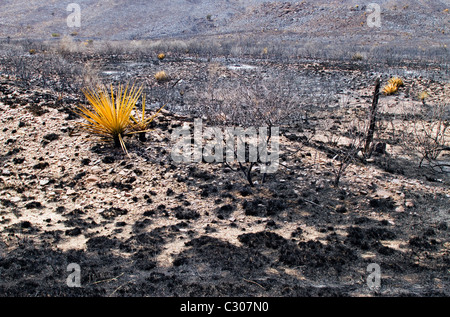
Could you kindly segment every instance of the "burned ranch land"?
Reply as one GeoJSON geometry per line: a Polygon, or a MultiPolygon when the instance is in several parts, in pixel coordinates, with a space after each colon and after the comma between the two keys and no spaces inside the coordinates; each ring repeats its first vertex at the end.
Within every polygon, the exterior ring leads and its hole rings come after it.
{"type": "MultiPolygon", "coordinates": [[[[339,9],[345,18],[319,28],[318,23],[326,19],[331,7],[304,1],[300,3],[266,3],[227,15],[198,11],[202,15],[172,30],[174,38],[140,39],[131,29],[123,29],[118,40],[103,40],[80,34],[46,40],[9,38],[0,41],[0,296],[78,296],[225,297],[438,296],[450,296],[450,243],[449,239],[450,201],[449,59],[444,34],[433,29],[444,20],[444,7],[420,7],[420,14],[431,8],[439,18],[434,25],[420,15],[411,21],[432,35],[428,47],[419,31],[414,43],[404,33],[392,38],[400,15],[407,17],[414,11],[404,6],[384,8],[383,28],[377,31],[377,46],[361,24],[364,13],[358,5],[339,9]],[[187,128],[195,145],[195,123],[201,120],[203,132],[210,126],[225,132],[227,128],[267,128],[269,140],[279,139],[278,166],[274,173],[262,173],[261,152],[256,163],[198,160],[186,162],[174,161],[172,154],[178,140],[172,136],[182,127],[187,128]],[[82,90],[100,84],[115,88],[128,83],[141,87],[147,99],[138,98],[132,116],[154,117],[143,134],[130,129],[122,134],[123,144],[112,139],[105,142],[79,125],[87,121],[75,110],[82,105],[91,105],[82,90]],[[74,263],[79,269],[79,288],[66,283],[74,263]],[[372,274],[379,267],[379,286],[371,288],[372,274]],[[345,25],[346,31],[329,42],[345,25]],[[302,22],[303,33],[294,27],[302,22]]],[[[212,137],[204,133],[200,142],[210,146],[212,137]]],[[[189,1],[189,6],[210,4],[206,1],[189,1]]],[[[247,145],[244,157],[248,158],[253,147],[247,145]]],[[[185,306],[206,311],[213,307],[185,306]]],[[[47,30],[35,26],[40,37],[47,30]]]]}

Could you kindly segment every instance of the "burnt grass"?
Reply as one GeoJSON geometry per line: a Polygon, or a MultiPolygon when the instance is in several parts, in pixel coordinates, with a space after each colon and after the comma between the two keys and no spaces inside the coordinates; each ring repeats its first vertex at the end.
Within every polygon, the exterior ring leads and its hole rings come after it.
{"type": "MultiPolygon", "coordinates": [[[[250,187],[239,173],[222,166],[204,163],[188,166],[176,166],[168,161],[170,145],[152,146],[152,154],[136,141],[130,142],[128,151],[146,160],[146,166],[141,166],[110,148],[94,146],[87,148],[88,157],[72,156],[76,172],[66,170],[60,179],[53,179],[47,184],[57,189],[72,189],[81,194],[85,192],[84,181],[90,173],[87,169],[93,161],[112,178],[99,180],[93,187],[97,191],[113,190],[129,196],[132,205],[104,204],[100,213],[94,199],[82,207],[74,207],[72,197],[41,200],[27,193],[37,182],[30,173],[22,176],[29,183],[20,188],[9,188],[4,182],[1,190],[23,195],[20,202],[4,197],[0,200],[1,211],[0,270],[0,296],[286,296],[450,296],[448,228],[448,196],[429,194],[422,188],[404,190],[407,196],[415,198],[414,206],[402,212],[396,210],[396,200],[376,195],[376,178],[366,183],[360,192],[349,176],[340,188],[319,184],[324,179],[330,179],[329,170],[301,176],[315,157],[310,153],[314,147],[301,135],[293,139],[296,129],[287,134],[285,139],[289,146],[300,148],[297,165],[287,169],[282,168],[264,183],[250,187]],[[373,262],[381,267],[381,284],[378,290],[369,289],[367,285],[367,268],[373,262]],[[81,287],[68,287],[66,281],[69,274],[67,267],[72,262],[81,266],[81,287]],[[31,216],[48,210],[64,219],[57,221],[48,218],[43,224],[36,224],[31,216]],[[135,184],[144,178],[155,179],[153,189],[134,195],[135,184]],[[58,248],[59,243],[81,237],[85,237],[85,247],[58,248]],[[163,173],[172,173],[166,185],[158,185],[163,173]],[[133,176],[120,180],[113,177],[122,170],[133,176]],[[446,218],[436,212],[447,207],[446,218]],[[31,215],[29,220],[14,221],[14,217],[21,218],[31,215]],[[162,172],[150,175],[148,171],[159,168],[162,172]],[[204,207],[199,206],[202,201],[209,203],[204,207]]],[[[27,149],[9,143],[2,152],[1,162],[10,162],[19,169],[10,171],[19,175],[22,164],[30,164],[30,172],[41,173],[50,170],[51,164],[45,155],[40,161],[23,154],[27,149]]],[[[45,131],[43,137],[38,140],[44,151],[65,140],[71,132],[45,131]]],[[[70,122],[77,118],[68,116],[68,106],[32,106],[27,110],[40,117],[53,108],[58,109],[62,121],[70,122]]],[[[168,112],[155,120],[154,128],[163,133],[180,125],[170,123],[174,117],[168,112]]],[[[12,80],[2,82],[3,97],[15,89],[12,80]]],[[[406,168],[400,173],[382,171],[387,179],[395,179],[409,172],[406,168]]],[[[427,186],[440,185],[420,177],[427,186]]],[[[331,66],[339,69],[338,61],[331,66]]],[[[414,173],[409,178],[419,177],[414,173]]]]}

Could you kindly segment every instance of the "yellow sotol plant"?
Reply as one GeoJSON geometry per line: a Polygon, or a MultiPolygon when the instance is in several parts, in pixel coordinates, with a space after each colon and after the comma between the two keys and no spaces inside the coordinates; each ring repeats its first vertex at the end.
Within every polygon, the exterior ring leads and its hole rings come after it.
{"type": "Polygon", "coordinates": [[[400,78],[398,77],[394,77],[392,78],[388,81],[389,83],[398,87],[400,87],[404,86],[403,80],[400,78]]]}
{"type": "Polygon", "coordinates": [[[91,107],[84,106],[78,107],[79,114],[89,122],[80,124],[89,132],[101,136],[103,140],[113,140],[116,147],[120,147],[128,154],[123,138],[127,133],[132,133],[133,121],[132,112],[135,108],[136,103],[141,95],[142,87],[138,88],[133,85],[131,87],[119,85],[115,93],[112,84],[110,90],[104,87],[98,87],[97,89],[87,88],[82,91],[89,102],[91,107]]]}
{"type": "Polygon", "coordinates": [[[390,95],[396,93],[398,90],[398,86],[394,84],[390,83],[388,83],[383,89],[383,93],[386,95],[390,95]]]}
{"type": "Polygon", "coordinates": [[[403,80],[401,78],[397,77],[394,77],[389,80],[387,85],[383,88],[383,91],[385,95],[390,95],[396,93],[398,90],[398,88],[404,86],[403,80]]]}

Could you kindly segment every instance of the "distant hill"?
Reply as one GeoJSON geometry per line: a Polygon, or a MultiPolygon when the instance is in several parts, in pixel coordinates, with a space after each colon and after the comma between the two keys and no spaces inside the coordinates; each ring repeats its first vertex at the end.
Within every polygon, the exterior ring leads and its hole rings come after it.
{"type": "Polygon", "coordinates": [[[81,10],[81,27],[70,28],[67,24],[67,18],[70,13],[66,10],[68,2],[44,0],[2,0],[0,15],[0,38],[55,40],[67,36],[81,40],[91,39],[114,40],[141,40],[174,38],[238,36],[245,35],[247,39],[260,39],[276,46],[285,44],[302,45],[304,50],[308,50],[308,45],[313,46],[316,51],[322,47],[333,50],[344,46],[346,51],[357,52],[362,45],[366,48],[361,51],[383,50],[386,56],[400,47],[402,51],[396,52],[396,56],[432,56],[442,61],[448,59],[450,23],[450,0],[375,0],[371,1],[343,0],[268,1],[258,0],[176,0],[166,1],[144,0],[78,0],[81,10]],[[367,21],[371,12],[366,9],[371,2],[381,5],[381,27],[369,27],[367,21]]]}
{"type": "MultiPolygon", "coordinates": [[[[52,34],[67,35],[77,31],[77,36],[84,38],[96,38],[117,40],[174,37],[242,32],[285,31],[301,34],[322,35],[337,35],[357,33],[369,33],[375,31],[365,25],[367,19],[366,6],[370,1],[343,0],[296,1],[284,2],[256,0],[251,1],[237,0],[176,0],[166,1],[144,0],[114,0],[110,1],[86,0],[73,1],[81,6],[81,28],[69,28],[66,22],[67,16],[71,13],[65,10],[69,2],[42,0],[2,0],[0,15],[0,37],[23,38],[50,38],[52,34]]],[[[371,2],[380,4],[382,12],[382,24],[381,31],[419,37],[441,38],[448,41],[449,37],[444,31],[450,32],[450,13],[443,11],[450,8],[450,0],[409,1],[375,0],[371,2]]]]}

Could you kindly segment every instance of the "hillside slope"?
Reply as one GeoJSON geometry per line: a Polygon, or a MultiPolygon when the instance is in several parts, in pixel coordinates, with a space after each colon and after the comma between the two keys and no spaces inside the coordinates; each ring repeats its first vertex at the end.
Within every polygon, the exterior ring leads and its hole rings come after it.
{"type": "Polygon", "coordinates": [[[380,29],[368,28],[367,23],[366,2],[353,0],[337,1],[296,1],[284,2],[255,0],[251,1],[229,0],[214,1],[210,0],[194,0],[150,1],[143,0],[127,1],[123,0],[105,1],[83,0],[77,1],[81,8],[81,28],[69,28],[66,22],[67,16],[71,13],[66,10],[67,3],[47,0],[43,1],[31,0],[7,0],[2,3],[0,15],[0,37],[49,39],[53,33],[67,35],[77,31],[79,38],[95,38],[119,40],[175,37],[199,35],[267,31],[291,32],[311,36],[336,36],[360,34],[372,35],[380,31],[407,36],[448,42],[448,36],[444,31],[449,29],[449,13],[443,11],[450,7],[450,1],[436,0],[393,1],[389,0],[376,1],[381,5],[382,17],[382,25],[380,29]]]}

